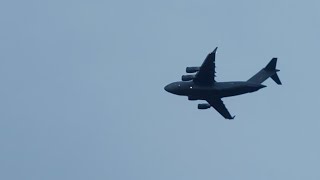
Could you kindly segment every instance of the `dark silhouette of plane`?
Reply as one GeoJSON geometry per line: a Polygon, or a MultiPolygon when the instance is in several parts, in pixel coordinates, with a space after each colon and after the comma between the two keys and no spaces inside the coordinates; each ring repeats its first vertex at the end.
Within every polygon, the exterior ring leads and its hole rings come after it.
{"type": "Polygon", "coordinates": [[[219,82],[215,82],[215,56],[217,49],[216,47],[214,51],[207,55],[207,56],[203,63],[200,67],[186,67],[186,73],[197,73],[193,75],[182,75],[182,81],[174,82],[165,86],[165,90],[170,93],[182,96],[187,96],[189,100],[204,100],[208,102],[204,104],[198,104],[198,109],[207,109],[211,107],[211,106],[221,114],[224,118],[229,119],[234,119],[235,116],[231,116],[229,112],[221,99],[227,97],[234,96],[257,91],[262,88],[267,86],[260,84],[270,77],[278,84],[281,85],[282,84],[277,74],[278,70],[276,68],[277,58],[273,58],[265,67],[247,81],[219,82]]]}

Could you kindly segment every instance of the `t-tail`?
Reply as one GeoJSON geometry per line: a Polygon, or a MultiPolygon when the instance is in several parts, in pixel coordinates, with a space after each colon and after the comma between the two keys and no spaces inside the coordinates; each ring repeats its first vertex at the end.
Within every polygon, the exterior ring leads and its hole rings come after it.
{"type": "Polygon", "coordinates": [[[278,71],[281,71],[277,69],[276,70],[277,58],[273,58],[267,65],[266,67],[261,70],[247,81],[250,82],[260,84],[270,77],[279,85],[281,85],[282,84],[277,74],[278,71]]]}

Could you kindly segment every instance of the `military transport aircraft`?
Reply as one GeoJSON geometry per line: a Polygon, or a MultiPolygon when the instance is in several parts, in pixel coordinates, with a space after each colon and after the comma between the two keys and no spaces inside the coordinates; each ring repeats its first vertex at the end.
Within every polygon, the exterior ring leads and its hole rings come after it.
{"type": "Polygon", "coordinates": [[[247,81],[219,82],[215,82],[215,56],[217,49],[216,47],[210,54],[208,54],[202,65],[199,67],[186,67],[186,73],[197,73],[193,75],[182,75],[182,81],[174,82],[165,86],[165,90],[173,94],[183,96],[187,96],[189,100],[204,100],[208,102],[204,104],[198,104],[198,109],[207,109],[211,107],[211,106],[221,114],[224,118],[229,119],[234,119],[235,116],[231,116],[229,112],[221,99],[227,97],[234,96],[257,91],[262,88],[267,86],[260,84],[270,77],[279,85],[282,85],[277,73],[280,70],[276,69],[277,58],[273,58],[265,67],[247,81]]]}

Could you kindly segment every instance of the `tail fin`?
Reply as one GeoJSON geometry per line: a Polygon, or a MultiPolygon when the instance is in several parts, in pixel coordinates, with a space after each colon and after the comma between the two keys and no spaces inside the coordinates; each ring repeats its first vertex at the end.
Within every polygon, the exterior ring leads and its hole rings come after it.
{"type": "Polygon", "coordinates": [[[270,77],[279,85],[281,85],[282,84],[277,74],[278,71],[281,71],[277,69],[276,70],[277,58],[273,58],[267,65],[266,67],[261,70],[247,81],[250,82],[260,84],[270,77]]]}

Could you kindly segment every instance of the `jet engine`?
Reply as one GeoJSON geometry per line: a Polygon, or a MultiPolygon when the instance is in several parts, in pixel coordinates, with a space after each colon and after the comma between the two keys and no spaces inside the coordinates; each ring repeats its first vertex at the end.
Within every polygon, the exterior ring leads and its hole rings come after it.
{"type": "Polygon", "coordinates": [[[199,71],[200,69],[200,67],[187,67],[186,69],[186,73],[194,73],[199,71]]]}
{"type": "Polygon", "coordinates": [[[194,79],[195,77],[195,75],[184,75],[181,77],[182,81],[189,81],[194,79]]]}
{"type": "Polygon", "coordinates": [[[211,107],[211,105],[206,103],[202,104],[198,104],[198,109],[207,109],[211,107]]]}

